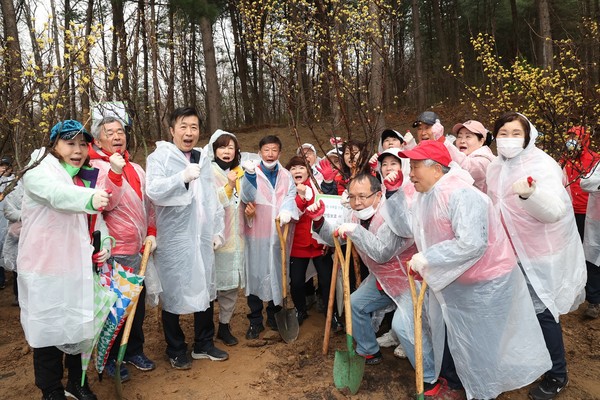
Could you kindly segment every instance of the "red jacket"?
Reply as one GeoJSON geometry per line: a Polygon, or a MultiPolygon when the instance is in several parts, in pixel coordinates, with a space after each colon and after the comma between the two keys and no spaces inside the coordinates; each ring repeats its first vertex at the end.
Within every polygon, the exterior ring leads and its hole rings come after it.
{"type": "MultiPolygon", "coordinates": [[[[317,243],[317,242],[311,235],[311,228],[312,222],[311,218],[304,214],[302,214],[295,227],[291,253],[290,257],[307,258],[312,258],[322,255],[324,246],[317,243]]],[[[308,206],[314,203],[314,197],[309,201],[302,199],[300,195],[296,195],[295,201],[300,212],[303,213],[308,206]]],[[[310,177],[303,184],[311,188],[316,196],[316,192],[311,184],[310,177]]]]}

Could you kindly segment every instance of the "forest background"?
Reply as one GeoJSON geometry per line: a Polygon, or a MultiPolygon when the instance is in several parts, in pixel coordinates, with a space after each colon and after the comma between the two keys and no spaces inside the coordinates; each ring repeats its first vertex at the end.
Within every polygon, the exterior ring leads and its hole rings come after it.
{"type": "MultiPolygon", "coordinates": [[[[310,0],[287,1],[265,0],[126,0],[0,0],[1,13],[0,62],[0,155],[11,154],[22,168],[32,150],[47,143],[50,127],[62,119],[78,119],[90,128],[90,111],[98,102],[125,101],[132,119],[130,150],[142,157],[152,150],[154,140],[168,139],[168,114],[178,106],[194,106],[202,112],[205,136],[218,128],[242,134],[274,125],[327,151],[329,135],[365,141],[373,148],[380,132],[403,115],[409,124],[420,111],[430,108],[446,116],[480,119],[489,128],[502,111],[517,110],[527,115],[543,134],[538,143],[558,160],[564,155],[564,133],[572,125],[584,125],[594,138],[600,126],[600,0],[409,0],[310,0]]],[[[446,121],[446,131],[459,120],[446,121]]]]}

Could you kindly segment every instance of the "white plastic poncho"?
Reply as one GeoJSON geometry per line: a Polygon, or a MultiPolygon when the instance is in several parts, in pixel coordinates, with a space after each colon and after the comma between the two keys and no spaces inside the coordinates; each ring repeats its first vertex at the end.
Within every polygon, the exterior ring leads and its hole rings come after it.
{"type": "MultiPolygon", "coordinates": [[[[246,295],[254,294],[264,301],[273,301],[275,305],[282,304],[281,248],[275,224],[275,219],[281,211],[285,210],[291,213],[292,219],[299,220],[299,213],[295,202],[296,188],[292,175],[278,162],[278,173],[275,187],[273,187],[258,165],[256,169],[257,188],[255,188],[248,180],[245,175],[241,180],[241,198],[244,203],[255,202],[256,206],[256,213],[251,226],[245,225],[245,241],[246,295]]],[[[293,233],[293,224],[291,224],[287,238],[286,267],[289,277],[289,256],[292,243],[293,233]]]]}
{"type": "MultiPolygon", "coordinates": [[[[94,332],[93,312],[94,308],[94,287],[92,259],[93,247],[90,242],[87,213],[96,213],[86,208],[95,190],[75,185],[71,177],[54,156],[48,154],[36,167],[28,171],[22,178],[24,193],[22,209],[22,227],[18,252],[18,267],[19,304],[21,308],[21,321],[27,342],[34,348],[65,345],[79,343],[93,338],[94,332]]],[[[36,161],[43,153],[43,149],[34,151],[31,158],[36,161]]]]}
{"type": "Polygon", "coordinates": [[[587,205],[583,245],[586,261],[600,267],[600,163],[597,163],[589,174],[580,180],[580,185],[583,190],[590,193],[587,205]]]}
{"type": "Polygon", "coordinates": [[[576,225],[571,200],[563,184],[563,173],[559,165],[549,156],[535,146],[535,140],[538,135],[536,128],[531,124],[530,140],[526,148],[512,160],[499,156],[488,167],[487,177],[488,193],[500,215],[511,240],[513,247],[529,281],[538,297],[558,321],[560,315],[574,310],[583,302],[585,295],[584,289],[587,277],[585,258],[581,241],[576,225]],[[530,176],[536,181],[536,191],[525,201],[512,191],[512,185],[518,180],[530,176]]]}
{"type": "Polygon", "coordinates": [[[473,181],[469,174],[453,162],[451,171],[446,174],[426,193],[416,193],[412,208],[412,223],[416,245],[428,262],[421,274],[429,286],[428,315],[432,333],[436,371],[440,370],[446,326],[448,345],[454,359],[457,372],[469,398],[495,398],[501,393],[530,384],[551,367],[551,362],[524,278],[519,268],[509,241],[499,221],[489,198],[472,186],[473,181]]]}
{"type": "Polygon", "coordinates": [[[214,179],[211,165],[203,151],[199,161],[201,169],[200,177],[190,183],[187,190],[183,178],[183,171],[190,162],[178,148],[170,142],[159,141],[155,151],[147,158],[146,194],[155,206],[157,231],[157,248],[154,254],[154,261],[157,268],[163,291],[160,296],[164,310],[176,314],[187,314],[206,310],[216,295],[213,242],[216,235],[222,236],[224,226],[223,217],[223,208],[219,202],[214,190],[214,179]]]}
{"type": "Polygon", "coordinates": [[[6,269],[10,271],[17,271],[17,260],[19,239],[22,226],[21,215],[21,211],[23,195],[23,184],[18,184],[11,193],[8,194],[3,201],[4,205],[4,216],[9,222],[7,233],[2,251],[2,253],[6,269]]]}
{"type": "MultiPolygon", "coordinates": [[[[215,250],[215,265],[217,290],[228,290],[245,287],[244,257],[243,218],[239,205],[241,204],[237,190],[234,190],[230,199],[227,194],[224,187],[228,184],[227,174],[230,170],[224,171],[214,160],[215,157],[213,149],[214,142],[221,136],[225,134],[235,137],[232,133],[226,132],[218,129],[211,137],[208,144],[205,146],[203,151],[211,162],[214,176],[215,190],[219,200],[224,209],[224,244],[219,248],[215,250]]],[[[236,172],[242,169],[238,166],[236,172]]]]}

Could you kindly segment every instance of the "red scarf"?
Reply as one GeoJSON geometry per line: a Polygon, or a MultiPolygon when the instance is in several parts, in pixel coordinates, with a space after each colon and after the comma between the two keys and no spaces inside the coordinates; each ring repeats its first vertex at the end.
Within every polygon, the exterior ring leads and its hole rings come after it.
{"type": "MultiPolygon", "coordinates": [[[[125,166],[123,169],[122,175],[136,192],[140,199],[142,199],[141,182],[139,176],[132,165],[129,160],[129,154],[126,150],[123,156],[126,162],[125,166]]],[[[102,159],[103,161],[110,162],[109,159],[112,154],[107,151],[102,149],[103,154],[99,153],[94,149],[92,145],[89,145],[89,155],[91,159],[102,159]]]]}

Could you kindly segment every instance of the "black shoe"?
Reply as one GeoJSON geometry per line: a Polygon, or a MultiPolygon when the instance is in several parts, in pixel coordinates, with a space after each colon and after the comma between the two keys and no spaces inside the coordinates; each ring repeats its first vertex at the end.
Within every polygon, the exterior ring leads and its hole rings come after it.
{"type": "Polygon", "coordinates": [[[305,311],[300,311],[296,310],[296,315],[298,320],[298,324],[301,325],[308,317],[309,316],[307,312],[305,311]]]}
{"type": "Polygon", "coordinates": [[[219,323],[218,331],[217,334],[217,338],[221,340],[225,345],[229,346],[233,346],[237,344],[238,344],[238,339],[234,336],[232,335],[229,324],[227,324],[219,323]]]}
{"type": "Polygon", "coordinates": [[[42,400],[66,400],[64,389],[58,389],[43,395],[42,400]]]}
{"type": "Polygon", "coordinates": [[[173,357],[169,357],[169,360],[171,364],[174,369],[183,370],[187,370],[191,369],[191,362],[188,357],[187,354],[181,354],[181,355],[173,357]]]}
{"type": "Polygon", "coordinates": [[[252,323],[249,327],[245,336],[247,340],[258,339],[260,332],[264,331],[265,328],[262,324],[258,325],[252,325],[252,323]]]}
{"type": "Polygon", "coordinates": [[[277,323],[275,319],[267,319],[267,324],[271,330],[278,331],[278,328],[277,323]]]}
{"type": "Polygon", "coordinates": [[[344,326],[340,318],[337,314],[337,312],[333,315],[331,323],[331,328],[335,334],[336,333],[343,332],[344,330],[344,326]]]}
{"type": "Polygon", "coordinates": [[[80,385],[80,382],[76,382],[69,380],[66,387],[66,394],[79,400],[97,400],[96,396],[90,389],[86,378],[83,386],[80,385]]]}
{"type": "Polygon", "coordinates": [[[382,353],[379,350],[378,352],[372,355],[365,356],[365,364],[368,365],[376,365],[381,363],[383,359],[382,353]]]}
{"type": "Polygon", "coordinates": [[[567,376],[560,378],[556,377],[552,377],[546,374],[540,383],[529,391],[529,398],[533,400],[549,400],[554,399],[563,388],[566,387],[569,381],[567,376]]]}
{"type": "Polygon", "coordinates": [[[191,355],[193,359],[209,359],[212,361],[224,361],[228,359],[228,353],[224,351],[219,349],[213,345],[212,347],[207,350],[197,351],[192,351],[191,355]]]}

